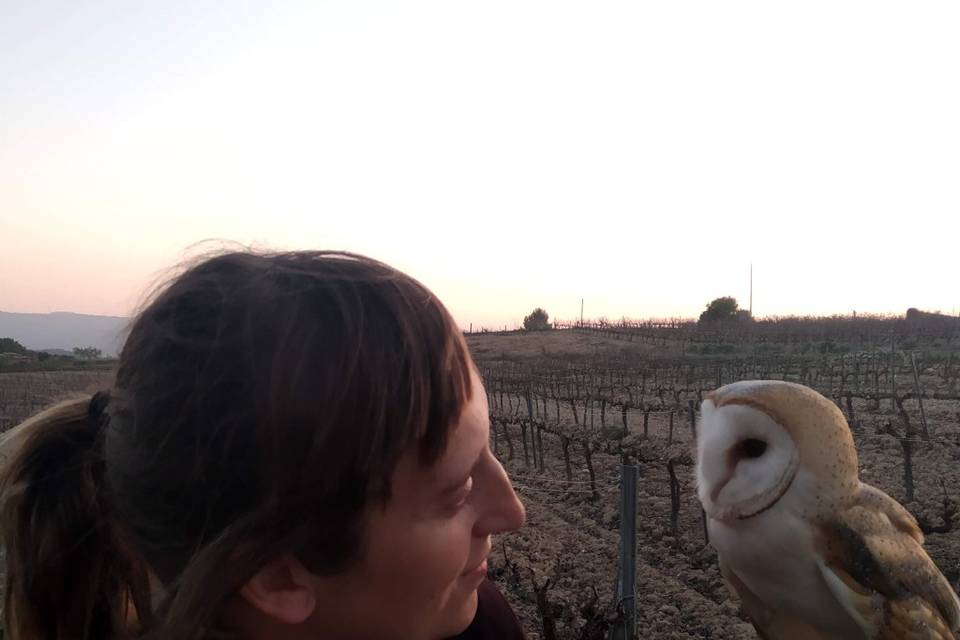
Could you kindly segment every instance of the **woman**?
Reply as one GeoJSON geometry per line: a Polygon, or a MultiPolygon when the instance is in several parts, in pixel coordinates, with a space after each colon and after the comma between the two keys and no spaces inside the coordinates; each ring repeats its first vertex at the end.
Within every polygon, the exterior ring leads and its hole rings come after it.
{"type": "Polygon", "coordinates": [[[14,640],[85,638],[402,639],[523,637],[505,601],[484,578],[492,534],[521,527],[525,513],[503,469],[489,449],[486,395],[462,336],[444,306],[419,282],[377,261],[346,253],[299,252],[275,254],[231,253],[202,260],[171,281],[135,319],[121,355],[113,390],[57,405],[17,427],[4,445],[9,457],[0,480],[0,518],[7,565],[5,612],[8,637],[14,640]]]}

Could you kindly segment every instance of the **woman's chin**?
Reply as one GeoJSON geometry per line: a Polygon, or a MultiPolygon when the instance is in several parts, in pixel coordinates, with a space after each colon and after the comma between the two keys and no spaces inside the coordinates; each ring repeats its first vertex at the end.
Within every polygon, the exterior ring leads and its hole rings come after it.
{"type": "Polygon", "coordinates": [[[451,613],[451,618],[448,631],[444,637],[448,637],[458,635],[467,629],[473,621],[476,615],[478,607],[478,596],[477,589],[473,588],[466,595],[462,602],[457,606],[455,611],[451,613]]]}

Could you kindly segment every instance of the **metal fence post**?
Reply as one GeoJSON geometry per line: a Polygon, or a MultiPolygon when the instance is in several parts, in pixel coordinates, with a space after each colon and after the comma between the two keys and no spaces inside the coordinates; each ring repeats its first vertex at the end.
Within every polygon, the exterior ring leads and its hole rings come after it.
{"type": "Polygon", "coordinates": [[[634,640],[636,631],[636,545],[637,467],[633,465],[621,465],[620,547],[616,599],[618,618],[613,627],[610,636],[611,640],[634,640]]]}

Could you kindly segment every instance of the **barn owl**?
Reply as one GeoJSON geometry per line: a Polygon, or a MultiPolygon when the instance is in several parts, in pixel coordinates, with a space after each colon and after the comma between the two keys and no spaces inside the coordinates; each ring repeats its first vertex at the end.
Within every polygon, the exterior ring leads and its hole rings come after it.
{"type": "Polygon", "coordinates": [[[956,640],[960,621],[960,600],[923,548],[923,536],[914,517],[896,501],[878,489],[859,481],[857,454],[846,420],[835,404],[806,386],[778,381],[746,381],[727,385],[709,394],[703,403],[697,446],[698,496],[706,512],[711,543],[718,552],[721,570],[761,637],[773,640],[956,640]]]}

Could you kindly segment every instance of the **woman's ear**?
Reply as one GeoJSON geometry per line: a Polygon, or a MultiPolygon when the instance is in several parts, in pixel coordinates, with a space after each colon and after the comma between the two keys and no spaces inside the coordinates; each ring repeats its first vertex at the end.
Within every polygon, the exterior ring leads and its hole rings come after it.
{"type": "Polygon", "coordinates": [[[317,596],[311,574],[297,559],[290,555],[284,555],[262,566],[241,588],[240,594],[245,601],[266,615],[286,624],[299,624],[307,620],[314,612],[317,602],[317,596]]]}

